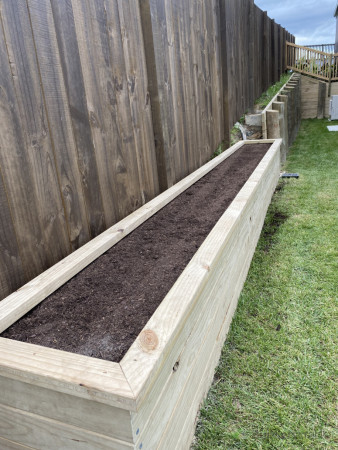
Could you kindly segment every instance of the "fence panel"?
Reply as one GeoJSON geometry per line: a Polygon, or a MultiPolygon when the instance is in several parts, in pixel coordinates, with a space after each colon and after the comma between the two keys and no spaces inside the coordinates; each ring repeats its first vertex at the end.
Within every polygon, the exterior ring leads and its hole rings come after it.
{"type": "Polygon", "coordinates": [[[206,162],[222,140],[229,142],[231,127],[286,67],[284,47],[286,39],[292,41],[293,37],[270,19],[250,0],[186,0],[40,0],[0,0],[0,228],[0,299],[40,273],[129,213],[206,162]]]}

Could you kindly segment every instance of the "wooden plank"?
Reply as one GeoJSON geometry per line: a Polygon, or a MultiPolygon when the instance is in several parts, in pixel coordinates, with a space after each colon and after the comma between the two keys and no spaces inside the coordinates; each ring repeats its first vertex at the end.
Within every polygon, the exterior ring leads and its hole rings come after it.
{"type": "MultiPolygon", "coordinates": [[[[171,393],[172,400],[168,399],[164,404],[172,413],[170,419],[166,421],[168,433],[163,435],[159,448],[182,448],[178,438],[182,429],[182,423],[184,423],[184,433],[193,428],[197,409],[212,378],[208,376],[203,393],[198,388],[202,377],[196,377],[196,373],[203,373],[204,369],[209,366],[208,361],[209,356],[214,354],[216,342],[216,355],[212,363],[212,372],[217,362],[223,341],[219,342],[222,325],[225,321],[229,322],[228,311],[232,303],[236,303],[245,279],[264,219],[266,210],[275,186],[279,177],[279,154],[268,166],[270,173],[263,176],[249,201],[247,196],[252,187],[249,183],[242,192],[246,205],[246,209],[232,240],[223,251],[216,264],[219,271],[219,276],[212,289],[204,299],[205,302],[217,300],[207,313],[210,316],[201,338],[194,330],[191,345],[193,349],[190,357],[187,351],[186,358],[191,361],[195,359],[194,363],[190,363],[190,376],[182,384],[181,389],[175,388],[171,393]],[[186,420],[191,403],[194,407],[193,414],[186,420]],[[194,349],[194,340],[198,349],[194,349]],[[249,240],[244,237],[250,235],[249,240]],[[241,242],[239,248],[237,242],[241,242]],[[253,229],[248,233],[249,228],[253,229]],[[230,258],[227,252],[231,253],[230,258]],[[197,344],[202,341],[202,345],[197,344]],[[192,398],[197,400],[192,402],[192,398]]],[[[184,364],[184,358],[180,358],[179,372],[181,364],[184,364]]],[[[162,411],[161,416],[166,412],[162,411]]],[[[202,374],[204,384],[205,379],[202,374]]]]}
{"type": "Polygon", "coordinates": [[[214,34],[214,47],[212,50],[212,56],[214,59],[212,66],[212,93],[213,97],[212,99],[214,127],[213,132],[214,142],[212,148],[214,148],[224,141],[224,124],[223,97],[222,70],[221,49],[220,22],[221,18],[220,13],[220,2],[215,0],[214,7],[209,9],[212,16],[213,23],[212,27],[214,34]]]}
{"type": "Polygon", "coordinates": [[[116,2],[112,3],[111,7],[116,9],[112,15],[114,22],[108,16],[104,0],[93,2],[72,0],[76,35],[79,46],[79,55],[82,66],[83,77],[87,106],[92,124],[92,132],[102,196],[102,200],[106,222],[106,226],[110,226],[130,213],[142,204],[138,169],[136,160],[134,134],[130,125],[132,121],[130,108],[127,82],[124,61],[118,11],[116,2]],[[115,35],[110,39],[110,33],[115,35]]]}
{"type": "Polygon", "coordinates": [[[278,82],[280,77],[279,76],[278,66],[279,60],[279,49],[278,30],[278,24],[274,22],[273,23],[274,45],[273,51],[274,59],[274,80],[273,78],[274,83],[278,82]]]}
{"type": "Polygon", "coordinates": [[[270,50],[271,46],[269,19],[266,11],[264,11],[263,22],[263,63],[262,61],[263,67],[263,91],[267,90],[271,83],[270,77],[271,69],[270,71],[271,58],[271,54],[270,50]]]}
{"type": "Polygon", "coordinates": [[[66,91],[62,71],[51,7],[50,3],[37,0],[28,0],[29,13],[40,72],[41,84],[43,88],[48,120],[52,141],[62,197],[68,226],[71,245],[71,249],[75,250],[85,243],[90,239],[83,189],[78,166],[78,152],[74,138],[66,91]]]}
{"type": "Polygon", "coordinates": [[[286,138],[285,121],[286,117],[285,112],[285,106],[283,102],[279,102],[277,101],[272,104],[273,111],[274,110],[278,111],[279,115],[279,136],[282,140],[282,143],[280,149],[280,160],[281,166],[285,163],[287,150],[286,143],[286,138]]]}
{"type": "Polygon", "coordinates": [[[227,62],[227,47],[228,37],[227,39],[226,5],[224,0],[220,0],[220,54],[221,64],[222,82],[223,92],[222,101],[223,111],[224,141],[226,146],[230,146],[230,131],[231,127],[230,122],[230,114],[229,91],[229,68],[227,62]]]}
{"type": "Polygon", "coordinates": [[[168,187],[172,186],[178,178],[176,166],[180,163],[177,157],[178,149],[178,144],[175,133],[174,112],[172,89],[172,83],[169,53],[168,51],[167,20],[165,3],[157,0],[147,0],[146,2],[142,1],[141,3],[150,3],[150,10],[151,16],[156,68],[156,72],[158,83],[158,91],[159,97],[158,101],[160,106],[163,135],[164,152],[166,169],[167,173],[168,187]]]}
{"type": "MultiPolygon", "coordinates": [[[[205,287],[198,299],[190,316],[180,332],[188,337],[182,341],[183,348],[175,350],[179,365],[176,362],[177,371],[172,371],[173,363],[168,369],[166,382],[156,380],[157,387],[152,389],[146,401],[135,415],[133,422],[134,429],[138,428],[141,434],[136,442],[136,447],[142,444],[145,448],[157,448],[157,444],[163,433],[163,429],[171,420],[176,422],[173,412],[176,402],[180,402],[180,397],[190,389],[195,392],[191,385],[201,378],[195,375],[199,373],[214,346],[220,327],[225,319],[235,285],[234,280],[238,280],[238,271],[242,271],[243,265],[247,268],[249,264],[242,264],[247,259],[251,259],[265,215],[261,213],[261,202],[266,208],[269,203],[271,195],[279,177],[279,156],[274,158],[273,170],[271,163],[264,169],[269,172],[267,176],[268,180],[260,189],[258,195],[255,189],[255,183],[262,184],[262,181],[248,182],[247,189],[243,189],[235,201],[243,202],[240,198],[251,199],[245,203],[245,211],[241,218],[235,231],[227,241],[226,245],[219,256],[205,287]],[[253,189],[255,194],[251,196],[253,189]],[[251,240],[247,239],[249,235],[251,240]]],[[[223,240],[225,227],[222,218],[213,230],[208,239],[214,234],[214,240],[216,247],[223,240]]],[[[184,402],[176,411],[180,416],[180,422],[184,421],[189,402],[184,402]]],[[[211,246],[209,255],[204,254],[204,261],[213,257],[215,248],[211,246]]],[[[174,444],[166,442],[168,448],[175,448],[174,444]]],[[[241,287],[245,279],[245,275],[240,278],[241,287]]],[[[169,433],[179,437],[179,431],[174,432],[169,433]]]]}
{"type": "Polygon", "coordinates": [[[0,338],[1,359],[0,364],[0,375],[6,378],[10,378],[25,383],[86,399],[129,410],[135,410],[134,396],[125,377],[118,364],[84,356],[12,340],[0,338]]]}
{"type": "Polygon", "coordinates": [[[134,448],[133,444],[128,443],[110,438],[96,433],[89,432],[81,428],[77,428],[69,425],[29,413],[20,411],[0,404],[0,433],[6,439],[15,439],[21,444],[38,449],[42,450],[47,448],[52,449],[61,448],[64,450],[72,450],[76,449],[83,450],[91,450],[95,448],[114,450],[125,450],[134,448]]]}
{"type": "Polygon", "coordinates": [[[0,448],[3,450],[23,450],[32,449],[32,447],[27,447],[27,446],[16,443],[10,440],[4,439],[0,437],[0,448]]]}
{"type": "Polygon", "coordinates": [[[160,195],[88,243],[28,283],[19,290],[6,298],[0,303],[0,333],[7,328],[81,270],[123,238],[163,207],[182,192],[215,167],[240,147],[243,143],[239,143],[229,149],[218,157],[212,160],[177,184],[160,195]]]}
{"type": "Polygon", "coordinates": [[[325,109],[326,89],[326,85],[327,84],[320,82],[318,84],[318,101],[317,118],[320,119],[324,118],[325,114],[325,109]]]}
{"type": "MultiPolygon", "coordinates": [[[[207,352],[201,365],[198,369],[198,373],[203,374],[197,378],[200,380],[199,385],[195,389],[194,393],[188,401],[189,409],[184,416],[180,415],[180,419],[184,420],[184,425],[180,427],[173,427],[175,431],[178,448],[186,448],[191,444],[195,430],[196,422],[196,410],[198,410],[201,405],[202,401],[206,396],[214,376],[214,371],[220,356],[223,343],[227,335],[232,319],[237,307],[237,301],[236,297],[232,302],[229,308],[224,322],[222,328],[217,336],[216,345],[214,344],[212,352],[207,352]]],[[[163,446],[158,448],[169,448],[166,446],[170,445],[173,439],[173,435],[168,429],[168,433],[164,435],[161,444],[163,446]]],[[[244,267],[243,272],[248,268],[244,267]]]]}
{"type": "MultiPolygon", "coordinates": [[[[200,39],[196,25],[199,13],[194,2],[189,2],[189,7],[182,7],[180,4],[180,9],[185,15],[184,20],[179,22],[179,31],[184,53],[183,66],[185,69],[183,73],[185,77],[183,81],[185,100],[188,140],[188,163],[189,169],[200,167],[207,160],[204,149],[204,143],[207,137],[202,135],[203,132],[201,128],[202,114],[200,102],[200,94],[198,88],[198,73],[197,65],[198,58],[197,53],[203,51],[199,43],[198,39],[200,39]]],[[[209,142],[209,151],[210,149],[210,140],[209,142]]],[[[209,32],[212,33],[211,27],[209,32]]]]}
{"type": "MultiPolygon", "coordinates": [[[[144,47],[148,78],[148,84],[152,114],[152,119],[154,134],[156,158],[160,193],[172,185],[173,183],[168,184],[168,172],[166,150],[164,139],[164,131],[161,113],[160,94],[160,88],[159,84],[161,77],[157,77],[157,71],[155,45],[158,45],[159,40],[159,36],[156,35],[157,31],[157,24],[152,24],[151,6],[149,1],[140,1],[140,13],[144,43],[144,47]]],[[[162,59],[165,59],[164,54],[162,59]]],[[[163,70],[161,67],[159,70],[163,70]]]]}
{"type": "Polygon", "coordinates": [[[283,126],[284,130],[284,137],[283,137],[286,153],[288,153],[289,146],[288,137],[288,97],[289,96],[285,95],[278,94],[277,99],[278,102],[283,102],[284,106],[284,122],[283,126]]]}
{"type": "Polygon", "coordinates": [[[255,23],[254,4],[254,0],[249,0],[248,5],[248,13],[247,17],[248,25],[247,27],[248,31],[248,85],[249,89],[248,96],[248,100],[249,110],[253,111],[254,101],[256,100],[255,93],[255,76],[254,72],[255,60],[255,23]]]}
{"type": "Polygon", "coordinates": [[[1,140],[0,161],[9,201],[12,206],[12,213],[23,265],[28,279],[30,279],[68,254],[70,250],[68,233],[56,169],[43,95],[38,75],[39,71],[37,64],[31,27],[26,2],[22,0],[1,0],[2,30],[0,40],[2,66],[0,78],[2,88],[1,101],[1,140]],[[10,61],[10,69],[5,61],[10,61]]]}
{"type": "Polygon", "coordinates": [[[173,86],[175,86],[175,92],[173,89],[173,99],[174,111],[176,118],[176,129],[179,137],[180,159],[181,174],[179,179],[191,172],[196,168],[202,165],[203,145],[203,139],[199,140],[201,130],[196,127],[195,122],[196,116],[201,116],[201,106],[198,102],[198,91],[195,90],[194,83],[195,85],[194,75],[191,71],[191,65],[190,58],[194,56],[194,33],[190,34],[192,27],[190,24],[189,16],[193,14],[195,24],[199,22],[201,16],[195,11],[191,11],[192,3],[184,5],[176,0],[170,3],[170,8],[167,8],[167,24],[172,40],[172,53],[169,47],[169,55],[172,59],[175,68],[172,74],[173,86]],[[197,95],[195,107],[193,92],[197,95]]]}
{"type": "Polygon", "coordinates": [[[31,384],[0,376],[1,403],[12,408],[32,413],[90,431],[98,433],[110,437],[128,442],[132,442],[132,433],[130,419],[130,412],[126,410],[106,405],[92,400],[88,400],[71,395],[58,392],[51,389],[47,389],[31,384]]]}
{"type": "Polygon", "coordinates": [[[183,111],[184,105],[184,101],[182,80],[180,75],[182,71],[182,64],[180,56],[180,50],[178,37],[176,36],[177,32],[177,28],[176,24],[178,15],[177,11],[178,5],[178,0],[173,1],[175,2],[165,2],[165,9],[167,30],[168,48],[171,74],[172,88],[172,94],[174,125],[174,131],[177,143],[175,158],[176,176],[176,181],[180,180],[188,174],[187,155],[187,140],[185,123],[183,111]]]}
{"type": "MultiPolygon", "coordinates": [[[[151,106],[149,100],[147,70],[144,49],[141,20],[139,6],[139,2],[131,2],[123,0],[117,0],[118,6],[126,71],[128,80],[129,96],[132,120],[135,136],[135,144],[141,189],[141,193],[144,203],[155,197],[159,192],[153,129],[152,124],[151,106]]],[[[109,1],[106,6],[109,15],[109,1]]]]}
{"type": "Polygon", "coordinates": [[[75,29],[74,16],[72,8],[71,0],[61,0],[51,2],[52,10],[56,33],[62,69],[69,105],[75,141],[78,149],[78,161],[87,210],[90,235],[93,238],[106,229],[101,189],[92,134],[92,125],[87,107],[86,94],[78,45],[75,29]]]}
{"type": "MultiPolygon", "coordinates": [[[[211,262],[200,261],[199,255],[203,255],[204,248],[210,245],[210,241],[206,240],[192,259],[178,280],[169,292],[155,313],[150,319],[146,326],[147,329],[151,330],[151,334],[158,336],[158,345],[153,351],[149,352],[142,348],[140,341],[142,341],[142,332],[132,345],[123,359],[120,364],[130,384],[133,391],[137,397],[139,404],[143,399],[145,394],[154,381],[153,377],[171,349],[175,342],[176,331],[181,329],[182,324],[184,324],[191,310],[202,290],[212,268],[212,261],[217,260],[217,256],[213,253],[213,258],[211,262]],[[141,373],[134,364],[135,359],[145,368],[141,373]]],[[[225,219],[227,223],[225,229],[230,229],[238,218],[239,212],[234,210],[230,209],[225,219]]],[[[275,144],[271,146],[271,152],[277,151],[280,145],[280,140],[277,140],[275,144]]],[[[225,234],[222,245],[224,245],[231,234],[225,234]]],[[[271,158],[271,153],[268,154],[267,159],[271,158]]],[[[266,160],[260,163],[264,165],[266,160]]]]}
{"type": "MultiPolygon", "coordinates": [[[[0,252],[1,256],[0,261],[0,300],[1,300],[27,281],[24,271],[18,245],[14,225],[11,214],[10,208],[0,165],[0,227],[1,231],[0,236],[0,252]]],[[[2,102],[0,98],[0,119],[2,116],[2,102]]],[[[0,97],[2,91],[0,88],[0,97]]],[[[0,139],[0,148],[1,146],[1,137],[0,139]]]]}

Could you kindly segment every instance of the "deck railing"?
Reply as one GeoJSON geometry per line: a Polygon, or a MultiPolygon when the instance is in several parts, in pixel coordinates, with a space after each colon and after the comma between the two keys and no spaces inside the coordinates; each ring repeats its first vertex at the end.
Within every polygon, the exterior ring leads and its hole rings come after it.
{"type": "Polygon", "coordinates": [[[321,51],[327,53],[335,53],[335,45],[334,43],[332,44],[324,44],[310,45],[305,46],[307,47],[316,50],[321,51]]]}
{"type": "Polygon", "coordinates": [[[319,79],[331,82],[332,81],[338,81],[338,53],[327,53],[308,47],[299,46],[288,41],[286,44],[286,52],[287,68],[300,73],[309,75],[319,79]]]}

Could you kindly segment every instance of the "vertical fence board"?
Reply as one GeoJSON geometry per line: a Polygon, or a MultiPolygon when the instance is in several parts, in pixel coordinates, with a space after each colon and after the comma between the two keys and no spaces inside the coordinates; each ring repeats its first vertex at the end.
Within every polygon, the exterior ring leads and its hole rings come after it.
{"type": "MultiPolygon", "coordinates": [[[[22,131],[22,135],[17,129],[12,134],[20,134],[23,139],[23,146],[9,150],[21,153],[19,157],[27,158],[25,166],[19,164],[17,159],[15,167],[16,173],[10,173],[14,166],[8,167],[9,171],[5,181],[6,185],[9,176],[17,176],[16,182],[20,184],[25,180],[28,184],[23,186],[23,190],[28,190],[30,185],[34,192],[34,206],[30,204],[25,205],[16,197],[14,208],[21,204],[23,209],[36,208],[33,218],[29,215],[27,227],[22,227],[17,223],[17,233],[25,266],[30,277],[37,275],[40,271],[55,263],[68,254],[70,249],[69,238],[61,196],[58,178],[44,101],[44,94],[41,89],[39,76],[39,72],[26,0],[2,0],[1,4],[2,20],[8,53],[13,77],[15,96],[17,102],[18,126],[22,131]]],[[[9,76],[6,72],[6,67],[1,67],[7,82],[7,88],[11,91],[9,76]]],[[[9,162],[10,155],[5,154],[4,158],[9,162]]]]}
{"type": "Polygon", "coordinates": [[[51,7],[49,2],[38,0],[28,0],[29,10],[41,79],[54,150],[56,166],[58,171],[62,197],[65,208],[69,231],[72,250],[76,250],[90,239],[87,216],[78,164],[77,150],[74,138],[67,97],[63,77],[51,7]]]}
{"type": "MultiPolygon", "coordinates": [[[[5,297],[25,283],[26,280],[15,232],[14,225],[12,220],[10,208],[5,187],[3,180],[2,174],[0,169],[0,240],[0,299],[5,297]]],[[[0,117],[2,117],[1,110],[1,99],[0,102],[0,117]]]]}
{"type": "Polygon", "coordinates": [[[100,233],[106,228],[101,189],[92,135],[91,124],[87,108],[86,95],[77,39],[75,31],[75,25],[72,7],[71,0],[58,0],[57,2],[53,1],[51,3],[61,61],[62,69],[66,87],[72,122],[76,142],[78,150],[79,168],[81,175],[88,214],[89,226],[91,237],[94,237],[100,233]]]}
{"type": "Polygon", "coordinates": [[[148,77],[146,67],[140,12],[138,2],[133,4],[124,0],[118,0],[119,13],[122,39],[128,82],[129,94],[135,137],[135,147],[136,147],[142,198],[144,203],[157,195],[159,191],[156,167],[156,157],[153,136],[153,132],[150,99],[148,88],[148,77]]]}
{"type": "MultiPolygon", "coordinates": [[[[161,193],[173,184],[171,170],[171,164],[166,147],[167,142],[164,137],[165,127],[163,127],[161,109],[160,103],[163,103],[163,75],[158,77],[155,53],[155,47],[163,38],[163,34],[158,31],[159,20],[158,16],[154,21],[154,26],[152,22],[150,1],[140,0],[140,11],[146,63],[148,76],[148,85],[151,102],[152,117],[157,168],[159,187],[161,193]],[[160,93],[162,94],[160,100],[160,93]]],[[[162,74],[164,69],[161,66],[160,70],[162,74]]],[[[165,66],[168,61],[164,61],[165,66]]]]}
{"type": "MultiPolygon", "coordinates": [[[[135,160],[134,149],[134,134],[130,126],[131,118],[127,82],[124,75],[123,66],[124,61],[121,41],[113,39],[118,51],[110,47],[107,15],[104,1],[100,0],[96,2],[80,1],[72,1],[77,40],[79,44],[79,55],[81,63],[88,112],[92,127],[92,135],[101,189],[106,226],[111,225],[141,205],[141,198],[137,164],[135,160]],[[115,74],[111,66],[114,59],[116,69],[115,74]]],[[[117,23],[111,28],[119,29],[118,14],[114,14],[117,23]]],[[[117,37],[121,36],[118,31],[117,37]]]]}

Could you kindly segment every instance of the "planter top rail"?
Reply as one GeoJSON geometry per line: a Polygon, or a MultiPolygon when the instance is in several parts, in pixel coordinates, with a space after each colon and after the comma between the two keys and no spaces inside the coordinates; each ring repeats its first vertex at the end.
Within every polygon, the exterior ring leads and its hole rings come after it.
{"type": "Polygon", "coordinates": [[[217,261],[218,255],[212,251],[215,242],[225,244],[232,234],[235,225],[241,218],[243,206],[249,195],[256,190],[261,174],[269,168],[275,155],[279,151],[281,139],[271,140],[241,141],[103,233],[0,302],[0,331],[4,330],[107,250],[199,179],[205,175],[243,145],[255,143],[272,143],[271,147],[253,173],[219,221],[219,226],[215,227],[201,246],[119,364],[26,343],[0,338],[0,375],[38,386],[86,399],[94,399],[98,402],[136,412],[151,386],[163,361],[175,342],[175,330],[183,328],[200,288],[208,278],[210,270],[217,261]],[[172,304],[178,305],[173,314],[172,304]]]}
{"type": "Polygon", "coordinates": [[[286,52],[287,68],[296,72],[311,76],[321,80],[330,82],[334,81],[338,81],[338,53],[327,53],[313,48],[301,46],[288,42],[286,44],[286,52]]]}

